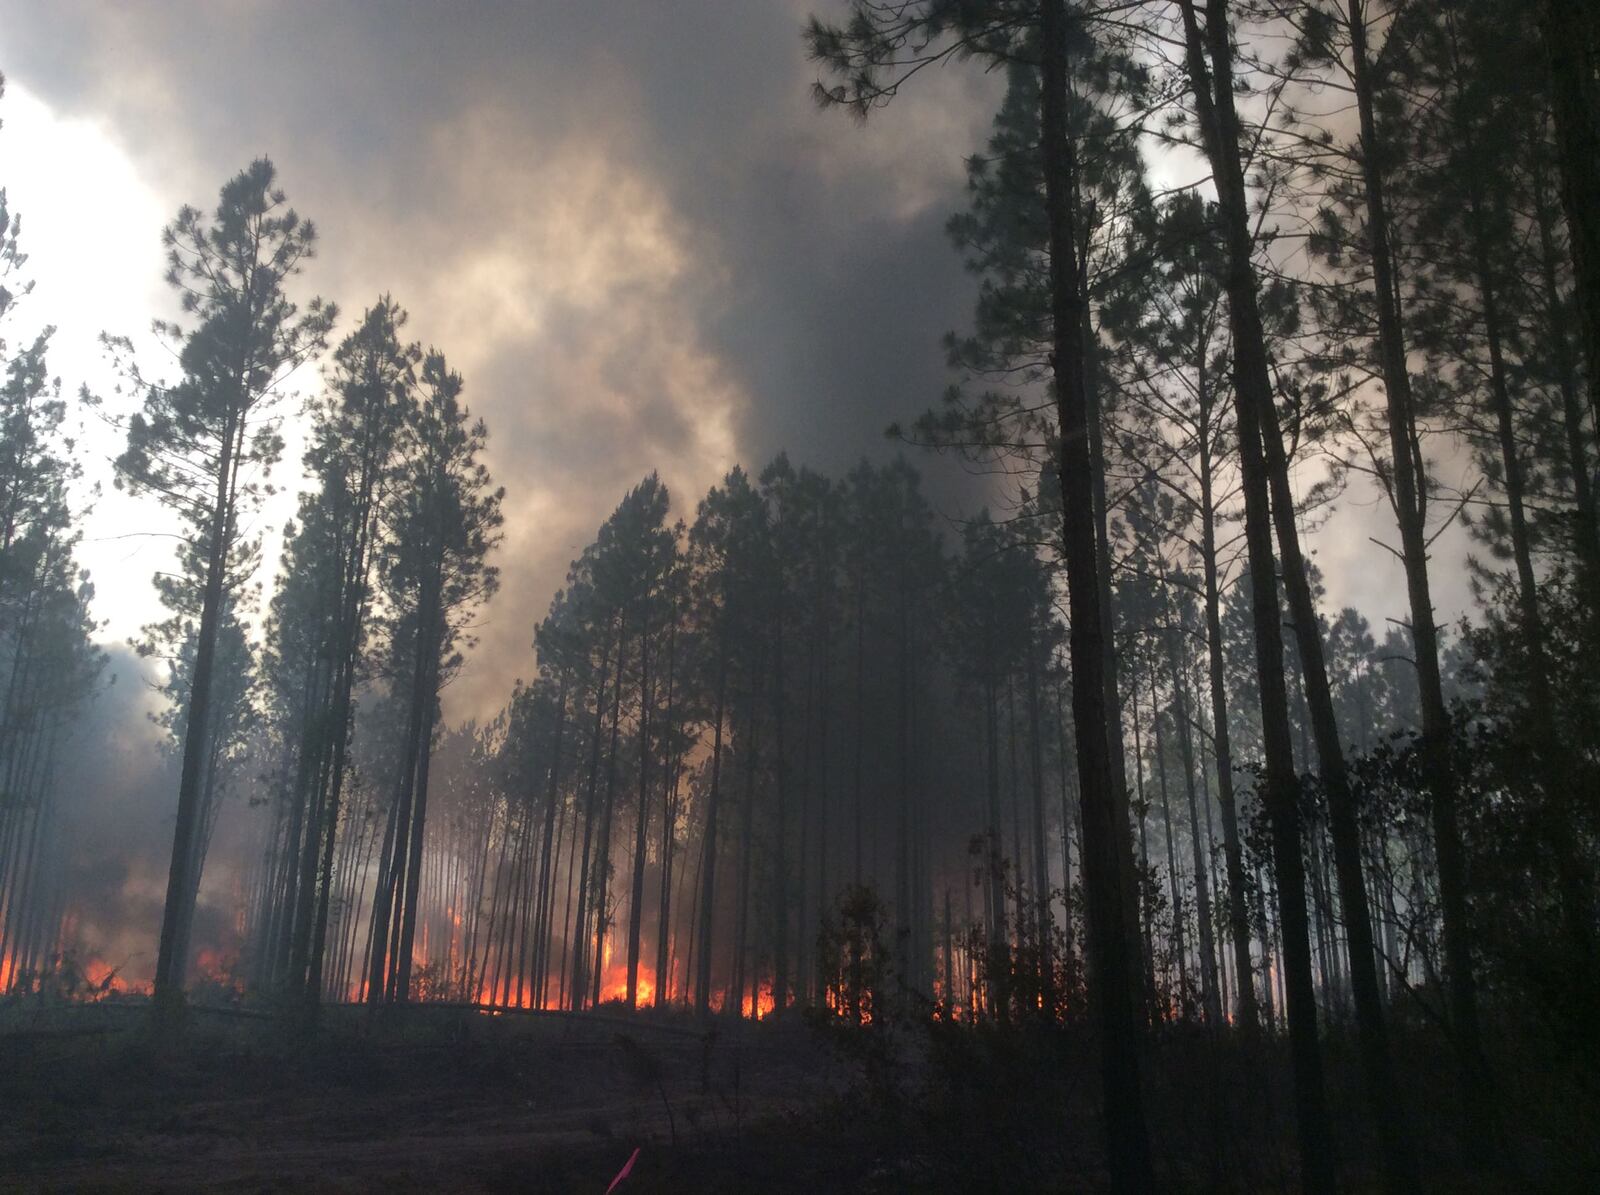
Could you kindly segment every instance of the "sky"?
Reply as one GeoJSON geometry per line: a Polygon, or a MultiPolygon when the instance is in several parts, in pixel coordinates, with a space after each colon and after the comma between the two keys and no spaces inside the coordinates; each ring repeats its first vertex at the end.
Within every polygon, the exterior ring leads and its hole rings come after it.
{"type": "MultiPolygon", "coordinates": [[[[341,305],[340,335],[384,292],[411,312],[410,334],[442,351],[467,380],[467,402],[490,424],[489,469],[506,490],[501,592],[480,618],[477,647],[446,701],[447,717],[491,717],[532,664],[531,631],[575,556],[628,488],[656,468],[682,514],[736,462],[757,469],[777,451],[832,473],[893,451],[882,429],[933,405],[948,382],[941,336],[967,325],[976,289],[943,230],[963,201],[965,157],[981,148],[1002,84],[970,62],[933,71],[863,126],[813,103],[800,25],[830,0],[619,0],[609,3],[267,3],[262,0],[58,0],[50,5],[0,0],[0,67],[9,83],[0,111],[0,182],[21,214],[35,289],[18,320],[57,324],[52,363],[69,393],[86,382],[111,417],[132,411],[95,343],[101,331],[135,335],[145,369],[170,373],[170,357],[144,333],[153,317],[172,315],[158,233],[183,202],[209,209],[221,184],[256,155],[271,156],[293,206],[318,226],[321,248],[296,289],[341,305]]],[[[85,413],[81,459],[104,488],[87,522],[85,550],[107,643],[122,643],[160,613],[149,578],[171,559],[170,526],[155,504],[111,491],[108,461],[121,441],[103,419],[85,413]]],[[[1356,604],[1378,625],[1404,612],[1401,570],[1370,538],[1393,535],[1386,510],[1358,485],[1314,543],[1333,605],[1356,604]]],[[[258,516],[269,570],[299,482],[290,394],[290,451],[275,477],[282,494],[258,516]]],[[[954,518],[986,496],[950,462],[918,456],[939,507],[954,518]]],[[[1438,587],[1440,611],[1453,618],[1468,606],[1464,577],[1445,569],[1438,587]]],[[[314,367],[292,379],[301,398],[320,385],[314,367]]]]}

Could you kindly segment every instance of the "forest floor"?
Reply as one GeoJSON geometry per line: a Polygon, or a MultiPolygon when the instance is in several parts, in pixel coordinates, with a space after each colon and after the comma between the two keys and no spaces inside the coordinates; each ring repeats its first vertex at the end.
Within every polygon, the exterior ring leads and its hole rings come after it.
{"type": "MultiPolygon", "coordinates": [[[[702,1026],[687,1018],[500,1014],[425,1006],[375,1025],[354,1009],[332,1009],[319,1033],[291,1035],[276,1021],[230,1012],[195,1010],[181,1044],[158,1049],[141,1006],[100,1004],[37,1012],[0,1008],[0,1187],[8,1191],[455,1191],[602,1192],[637,1149],[638,1158],[616,1195],[661,1191],[729,1192],[1094,1191],[1104,1182],[1092,1060],[1082,1042],[1067,1034],[994,1036],[955,1027],[899,1037],[823,1033],[801,1022],[702,1026]]],[[[1165,1041],[1146,1082],[1156,1164],[1171,1191],[1287,1191],[1295,1189],[1287,1082],[1276,1057],[1244,1058],[1194,1034],[1165,1041]]],[[[1517,1178],[1481,1177],[1457,1164],[1448,1101],[1411,1099],[1430,1190],[1471,1191],[1582,1189],[1558,1139],[1522,1138],[1517,1178]]],[[[1348,1087],[1348,1060],[1331,1051],[1330,1096],[1348,1190],[1375,1190],[1374,1153],[1364,1135],[1358,1090],[1348,1087]]],[[[1445,1058],[1418,1056],[1409,1074],[1449,1074],[1445,1058]]]]}

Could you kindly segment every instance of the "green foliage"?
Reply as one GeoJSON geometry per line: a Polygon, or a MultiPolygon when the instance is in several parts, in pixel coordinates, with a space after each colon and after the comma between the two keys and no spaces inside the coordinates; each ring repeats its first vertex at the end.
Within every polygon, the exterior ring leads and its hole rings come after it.
{"type": "Polygon", "coordinates": [[[196,530],[194,538],[218,534],[211,524],[221,522],[221,536],[231,544],[237,534],[235,501],[259,497],[261,483],[244,472],[248,466],[271,467],[283,450],[270,409],[289,373],[322,348],[338,311],[314,298],[302,314],[284,288],[314,253],[315,230],[286,204],[271,162],[260,158],[226,184],[210,217],[186,205],[162,234],[168,253],[167,283],[177,292],[188,323],[158,320],[154,329],[177,346],[182,378],[170,386],[147,380],[133,359],[127,339],[106,338],[143,406],[128,422],[128,445],[117,461],[119,482],[135,493],[151,492],[196,530]]]}
{"type": "Polygon", "coordinates": [[[461,398],[465,383],[436,350],[423,356],[418,399],[398,433],[399,462],[385,505],[386,536],[380,568],[394,624],[403,625],[414,619],[442,619],[437,631],[426,629],[442,656],[446,673],[459,664],[457,647],[470,644],[466,621],[473,610],[498,590],[499,570],[486,562],[489,553],[501,538],[503,488],[493,488],[487,468],[480,459],[489,431],[481,419],[474,420],[461,398]]]}
{"type": "Polygon", "coordinates": [[[1472,854],[1479,944],[1493,980],[1509,1000],[1525,999],[1553,1022],[1559,1033],[1597,1049],[1591,997],[1600,978],[1600,961],[1595,955],[1596,861],[1600,856],[1600,752],[1592,729],[1600,723],[1600,683],[1592,663],[1600,654],[1585,608],[1587,596],[1569,571],[1557,570],[1541,589],[1541,603],[1549,622],[1544,657],[1551,689],[1562,697],[1551,706],[1538,706],[1527,637],[1513,602],[1494,608],[1486,625],[1468,631],[1483,696],[1460,715],[1454,758],[1467,790],[1465,828],[1472,854]]]}
{"type": "Polygon", "coordinates": [[[168,255],[167,283],[177,292],[186,321],[157,321],[155,331],[175,346],[182,377],[170,385],[146,378],[126,338],[104,338],[142,406],[127,421],[127,444],[115,463],[117,484],[135,494],[148,494],[176,513],[184,530],[176,573],[158,573],[153,582],[171,617],[145,628],[140,653],[165,657],[169,664],[167,725],[181,748],[200,639],[223,643],[215,675],[227,677],[227,689],[213,705],[206,733],[216,755],[232,754],[242,736],[251,680],[251,652],[241,621],[257,599],[252,583],[260,544],[243,531],[247,516],[270,490],[265,477],[284,447],[273,410],[288,375],[323,346],[337,309],[314,298],[302,314],[284,288],[315,250],[315,231],[287,204],[271,162],[260,158],[224,185],[211,216],[185,205],[162,234],[168,255]],[[223,602],[209,626],[204,611],[208,575],[221,571],[223,602]]]}

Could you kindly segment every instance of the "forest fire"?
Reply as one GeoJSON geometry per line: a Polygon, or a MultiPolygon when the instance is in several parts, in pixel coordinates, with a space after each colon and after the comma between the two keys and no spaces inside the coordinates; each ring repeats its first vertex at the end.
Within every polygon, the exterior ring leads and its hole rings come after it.
{"type": "Polygon", "coordinates": [[[107,994],[142,994],[148,991],[148,986],[132,984],[121,976],[120,969],[97,957],[91,957],[83,964],[82,973],[91,993],[91,999],[107,994]]]}
{"type": "MultiPolygon", "coordinates": [[[[740,1001],[740,1014],[743,1018],[758,1020],[765,1018],[775,1010],[776,1003],[770,981],[763,981],[756,991],[744,993],[740,1001]]],[[[707,1003],[713,1012],[721,1014],[727,1009],[729,992],[717,991],[711,994],[707,1003]]]]}
{"type": "Polygon", "coordinates": [[[763,983],[758,990],[747,995],[742,1004],[742,1015],[754,1019],[762,1019],[772,1013],[777,1005],[770,983],[763,983]]]}
{"type": "Polygon", "coordinates": [[[1450,1151],[1513,1189],[1591,1189],[1600,1170],[1600,921],[1600,501],[1599,4],[1577,0],[1250,4],[799,0],[747,18],[735,0],[685,0],[691,17],[615,24],[602,5],[410,6],[305,5],[268,27],[254,7],[171,0],[165,19],[72,21],[74,5],[9,5],[0,91],[0,783],[0,1175],[51,1190],[138,1147],[205,1170],[221,1142],[340,1174],[314,1133],[338,1134],[403,1189],[435,1172],[366,1138],[347,1105],[449,1159],[448,1178],[597,1190],[598,1154],[643,1149],[635,1186],[701,1178],[697,1150],[794,1189],[1054,1189],[1083,1175],[1122,1194],[1232,1176],[1240,1189],[1456,1189],[1456,1174],[1422,1174],[1450,1151]],[[294,1118],[260,1131],[261,1101],[189,1118],[167,1106],[231,1083],[267,1090],[294,1118]],[[515,1163],[466,1174],[484,1123],[517,1136],[515,1163]],[[873,119],[864,138],[811,122],[805,95],[873,119]],[[140,64],[138,89],[107,89],[95,67],[117,54],[140,64]],[[194,46],[246,46],[235,70],[196,69],[194,46]],[[292,52],[328,46],[349,77],[292,52]]]}
{"type": "Polygon", "coordinates": [[[196,955],[192,969],[192,981],[197,984],[209,985],[234,992],[242,992],[244,988],[243,980],[237,976],[238,957],[236,952],[228,953],[212,948],[202,948],[196,955]]]}
{"type": "Polygon", "coordinates": [[[15,951],[0,957],[0,994],[19,995],[29,993],[49,994],[52,998],[73,1002],[92,1003],[110,996],[126,996],[148,994],[149,984],[130,979],[123,973],[125,964],[113,964],[96,954],[83,954],[72,948],[63,948],[32,960],[15,951]]]}
{"type": "MultiPolygon", "coordinates": [[[[627,969],[625,963],[612,963],[607,967],[602,984],[600,1003],[625,1003],[627,999],[627,969]]],[[[655,990],[655,977],[653,969],[641,963],[638,968],[636,984],[636,1002],[641,1008],[653,1004],[655,990]]]]}

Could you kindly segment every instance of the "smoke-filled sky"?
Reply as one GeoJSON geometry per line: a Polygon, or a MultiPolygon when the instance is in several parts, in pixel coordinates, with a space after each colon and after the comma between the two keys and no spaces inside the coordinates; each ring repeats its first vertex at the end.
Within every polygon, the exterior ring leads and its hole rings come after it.
{"type": "MultiPolygon", "coordinates": [[[[483,616],[480,647],[447,704],[453,716],[491,714],[532,665],[531,630],[573,558],[629,485],[658,468],[686,518],[696,498],[734,462],[757,467],[778,450],[831,472],[888,451],[883,426],[934,404],[947,381],[940,336],[966,323],[975,291],[942,227],[963,202],[963,157],[981,148],[1002,84],[969,62],[929,73],[864,127],[814,107],[799,27],[830,0],[647,0],[438,3],[0,1],[0,67],[9,81],[0,109],[0,181],[21,213],[37,289],[19,319],[60,325],[52,362],[70,392],[86,380],[118,414],[135,400],[115,394],[94,344],[100,330],[137,334],[174,307],[163,282],[159,230],[183,202],[210,209],[221,183],[258,154],[273,157],[293,206],[318,225],[322,246],[299,291],[341,304],[341,334],[384,291],[411,310],[410,334],[440,348],[467,378],[469,402],[491,425],[489,467],[507,490],[502,592],[483,616]]],[[[120,643],[159,612],[148,579],[171,554],[162,514],[106,488],[87,527],[106,640],[120,643]]],[[[1333,604],[1356,603],[1378,624],[1403,608],[1399,569],[1367,537],[1388,532],[1387,510],[1352,493],[1318,542],[1333,604]]],[[[948,512],[979,499],[944,462],[919,460],[948,512]]],[[[287,492],[262,515],[269,567],[297,479],[291,454],[276,476],[287,492]]],[[[91,475],[107,479],[117,437],[91,420],[84,455],[91,475]]],[[[1447,617],[1466,608],[1464,585],[1448,580],[1438,588],[1447,617]]],[[[143,364],[158,373],[171,362],[147,340],[143,364]]],[[[295,377],[302,394],[319,385],[315,369],[295,377]]]]}
{"type": "MultiPolygon", "coordinates": [[[[961,200],[963,155],[980,146],[999,82],[967,68],[945,71],[900,110],[864,129],[814,108],[799,31],[808,3],[268,4],[93,3],[0,4],[0,67],[10,82],[0,115],[0,173],[22,218],[38,291],[27,314],[61,325],[54,361],[68,388],[101,379],[93,339],[101,329],[137,333],[172,306],[163,284],[158,231],[184,201],[210,208],[221,183],[256,155],[271,155],[293,205],[318,225],[322,247],[301,288],[339,302],[345,330],[385,290],[411,311],[410,333],[440,348],[467,377],[469,402],[491,425],[490,468],[507,490],[502,592],[484,618],[482,649],[451,704],[461,713],[486,713],[502,702],[514,674],[531,672],[531,629],[572,558],[631,483],[658,467],[683,511],[734,462],[757,466],[779,449],[829,470],[884,451],[883,425],[935,401],[944,383],[940,334],[964,322],[974,292],[941,228],[961,200]]],[[[103,540],[158,520],[152,507],[109,493],[100,502],[89,549],[111,638],[124,638],[156,612],[147,579],[170,549],[163,539],[103,540]]]]}

